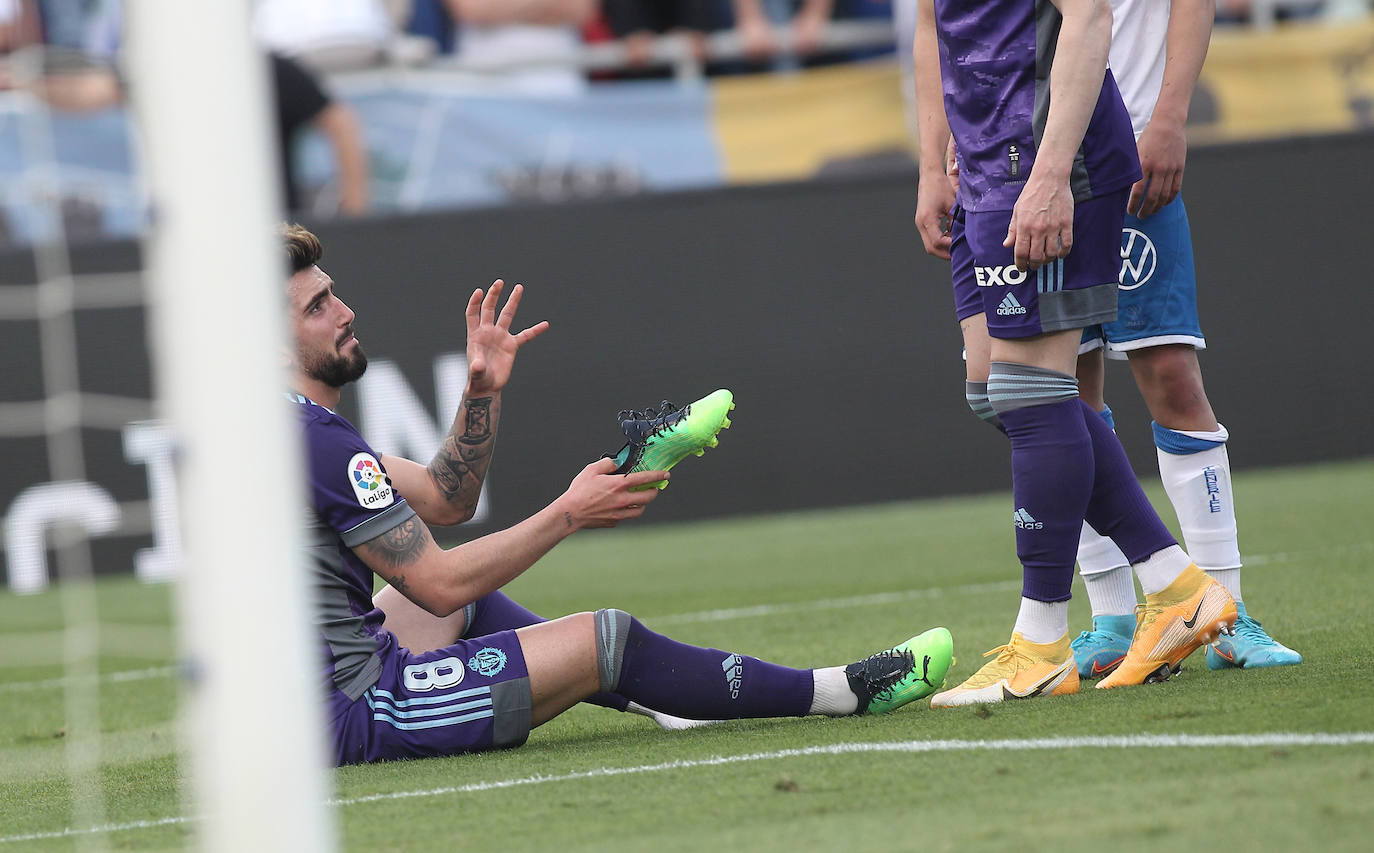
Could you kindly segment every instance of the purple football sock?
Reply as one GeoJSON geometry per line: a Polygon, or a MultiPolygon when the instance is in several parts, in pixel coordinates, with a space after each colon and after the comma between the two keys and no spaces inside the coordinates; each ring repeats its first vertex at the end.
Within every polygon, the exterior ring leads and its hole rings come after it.
{"type": "Polygon", "coordinates": [[[469,614],[468,623],[464,631],[464,637],[477,637],[540,623],[547,621],[516,602],[499,590],[477,600],[469,614]]]}
{"type": "MultiPolygon", "coordinates": [[[[496,591],[475,601],[463,637],[477,637],[536,624],[547,621],[499,591],[496,591]]],[[[630,700],[620,695],[609,693],[597,693],[582,701],[619,711],[625,711],[630,700]]]]}
{"type": "Polygon", "coordinates": [[[1155,553],[1177,543],[1145,495],[1117,436],[1099,414],[1086,404],[1082,404],[1081,413],[1092,442],[1094,462],[1094,485],[1085,520],[1098,532],[1112,539],[1132,565],[1140,563],[1155,553]]]}
{"type": "Polygon", "coordinates": [[[1014,519],[1018,557],[1023,565],[1023,597],[1051,603],[1070,599],[1073,571],[1084,517],[1093,486],[1092,442],[1080,414],[1080,403],[1076,395],[1059,401],[997,411],[1012,444],[1014,519]]]}
{"type": "Polygon", "coordinates": [[[616,693],[648,707],[691,719],[724,719],[805,716],[810,710],[814,690],[812,671],[794,669],[719,650],[686,645],[651,631],[631,616],[616,693]]]}

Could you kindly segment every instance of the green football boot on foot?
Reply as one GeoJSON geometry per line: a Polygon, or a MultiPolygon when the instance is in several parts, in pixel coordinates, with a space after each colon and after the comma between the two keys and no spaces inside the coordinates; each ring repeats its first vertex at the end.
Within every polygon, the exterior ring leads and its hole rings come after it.
{"type": "Polygon", "coordinates": [[[944,685],[947,672],[954,663],[952,635],[945,627],[935,627],[891,649],[880,652],[845,668],[851,689],[860,698],[858,714],[885,714],[917,700],[930,696],[944,685]]]}
{"type": "MultiPolygon", "coordinates": [[[[688,455],[702,456],[706,449],[718,446],[717,434],[732,424],[727,415],[735,407],[731,391],[722,389],[679,409],[665,400],[657,411],[650,409],[640,412],[631,410],[619,412],[618,418],[628,441],[620,451],[610,457],[618,464],[616,473],[625,474],[642,471],[669,470],[688,455]]],[[[660,481],[644,487],[665,488],[668,481],[660,481]]]]}

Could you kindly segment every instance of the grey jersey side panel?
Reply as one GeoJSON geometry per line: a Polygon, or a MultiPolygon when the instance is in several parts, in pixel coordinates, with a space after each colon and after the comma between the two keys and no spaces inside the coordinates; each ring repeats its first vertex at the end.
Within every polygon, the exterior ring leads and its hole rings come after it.
{"type": "MultiPolygon", "coordinates": [[[[316,624],[334,659],[333,686],[355,702],[380,676],[383,667],[377,653],[377,640],[365,630],[363,616],[354,614],[349,601],[349,589],[338,569],[341,549],[349,547],[349,543],[318,518],[312,518],[306,528],[307,547],[316,593],[316,624]]],[[[355,539],[360,528],[367,528],[368,535],[352,544],[368,541],[414,516],[414,511],[406,504],[402,503],[350,531],[347,540],[355,539]]]]}
{"type": "Polygon", "coordinates": [[[1032,120],[1034,137],[1037,149],[1040,147],[1047,122],[1050,100],[1050,75],[1055,55],[1062,18],[1057,8],[1048,0],[1036,0],[1035,10],[1036,54],[1034,111],[1032,120]]]}

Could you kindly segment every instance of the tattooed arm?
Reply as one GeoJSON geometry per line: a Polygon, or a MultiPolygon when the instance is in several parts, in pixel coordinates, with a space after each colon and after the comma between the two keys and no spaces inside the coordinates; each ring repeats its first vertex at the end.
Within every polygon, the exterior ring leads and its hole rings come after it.
{"type": "Polygon", "coordinates": [[[500,415],[501,391],[509,381],[518,349],[548,329],[546,320],[517,333],[510,332],[524,289],[517,284],[498,314],[497,309],[505,283],[498,278],[486,292],[478,288],[471,294],[466,310],[468,378],[463,400],[451,429],[428,467],[396,457],[383,457],[383,462],[397,489],[428,524],[454,525],[470,519],[476,510],[478,498],[491,459],[500,415]]]}
{"type": "Polygon", "coordinates": [[[424,522],[415,515],[392,529],[354,548],[355,554],[377,574],[407,597],[415,601],[414,592],[406,573],[414,577],[416,566],[429,551],[437,547],[424,522]]]}
{"type": "Polygon", "coordinates": [[[475,398],[465,398],[452,428],[427,468],[427,472],[446,502],[462,514],[464,521],[471,517],[475,511],[481,488],[493,453],[501,405],[499,393],[475,398]]]}
{"type": "Polygon", "coordinates": [[[427,466],[399,457],[383,455],[382,462],[397,490],[427,524],[444,525],[460,524],[470,519],[475,512],[480,493],[493,453],[501,405],[500,392],[478,396],[465,396],[452,426],[437,452],[427,466]]]}
{"type": "Polygon", "coordinates": [[[614,475],[615,462],[603,458],[585,467],[561,497],[534,515],[516,525],[446,550],[437,546],[422,518],[412,517],[352,550],[366,565],[414,603],[434,615],[444,617],[505,585],[530,567],[562,539],[585,527],[609,527],[642,514],[646,504],[657,498],[659,490],[633,491],[637,487],[669,478],[667,472],[640,472],[628,475],[614,475]]]}

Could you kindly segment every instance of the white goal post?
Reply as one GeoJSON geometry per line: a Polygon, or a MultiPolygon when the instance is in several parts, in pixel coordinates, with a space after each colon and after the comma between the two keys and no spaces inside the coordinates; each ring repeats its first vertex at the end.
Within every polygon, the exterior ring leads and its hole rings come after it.
{"type": "Polygon", "coordinates": [[[274,242],[275,172],[267,65],[250,38],[251,0],[125,0],[131,108],[137,120],[152,213],[144,250],[156,395],[175,431],[183,541],[179,625],[188,668],[192,796],[187,808],[199,821],[199,846],[206,849],[316,851],[335,846],[326,804],[327,779],[317,642],[310,638],[300,525],[305,505],[296,425],[284,400],[284,259],[274,242]]]}

